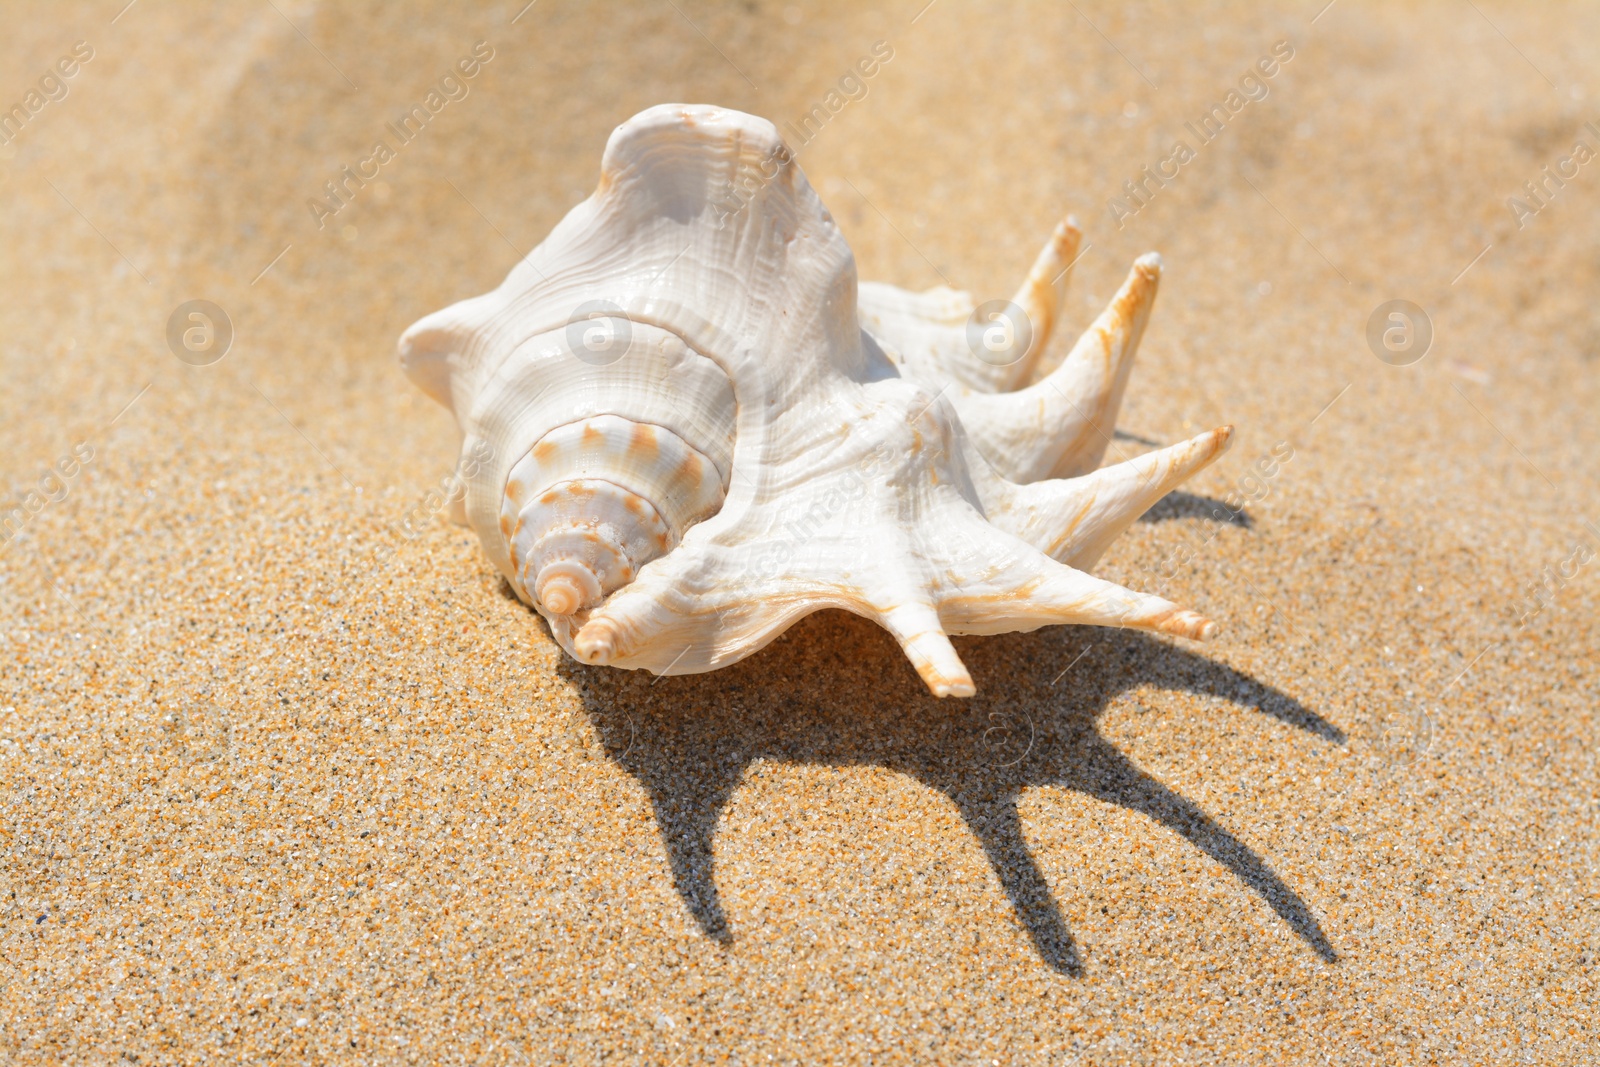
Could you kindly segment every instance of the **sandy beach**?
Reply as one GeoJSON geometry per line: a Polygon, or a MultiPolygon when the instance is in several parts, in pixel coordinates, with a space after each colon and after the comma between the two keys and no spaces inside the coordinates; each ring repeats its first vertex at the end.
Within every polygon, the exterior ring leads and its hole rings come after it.
{"type": "Polygon", "coordinates": [[[1020,4],[795,2],[199,3],[8,2],[0,47],[0,689],[0,1060],[10,1063],[1588,1064],[1595,1058],[1599,877],[1600,451],[1600,7],[1575,3],[1020,4]],[[1060,216],[1074,212],[1085,234],[1055,345],[1070,345],[1149,249],[1166,265],[1108,461],[1233,423],[1233,450],[1117,539],[1096,573],[1200,611],[1223,626],[1206,645],[1089,626],[955,641],[979,695],[935,701],[886,631],[838,610],[812,615],[758,655],[712,674],[665,678],[575,663],[439,503],[457,459],[453,420],[400,373],[395,340],[419,316],[491,288],[594,186],[608,133],[642,108],[669,101],[723,104],[777,122],[871,280],[1008,297],[1060,216]],[[446,99],[404,140],[391,126],[435,92],[446,99]],[[379,175],[330,197],[346,166],[379,175]]]}

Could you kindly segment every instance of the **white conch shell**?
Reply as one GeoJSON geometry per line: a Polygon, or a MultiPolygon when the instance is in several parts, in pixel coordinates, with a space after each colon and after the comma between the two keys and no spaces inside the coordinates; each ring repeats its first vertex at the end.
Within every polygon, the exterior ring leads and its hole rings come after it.
{"type": "Polygon", "coordinates": [[[658,105],[612,132],[597,188],[494,291],[423,318],[401,337],[401,362],[420,387],[455,411],[466,454],[491,456],[466,480],[466,517],[517,595],[540,610],[561,646],[582,661],[677,675],[711,670],[755,653],[801,616],[833,606],[874,619],[891,632],[935,695],[972,695],[975,686],[946,635],[1003,633],[1062,623],[1125,626],[1201,639],[1215,626],[1196,613],[1085,574],[1114,537],[1165,494],[1224,451],[1230,426],[1098,471],[1161,269],[1158,256],[1142,257],[1113,303],[1057,367],[1043,362],[1058,281],[1075,255],[1079,234],[1069,221],[1058,228],[1005,317],[974,322],[971,299],[945,288],[917,294],[857,281],[852,253],[769,121],[713,106],[658,105]],[[1005,335],[978,359],[972,336],[1005,335]],[[729,186],[740,190],[742,207],[729,213],[729,186]]]}

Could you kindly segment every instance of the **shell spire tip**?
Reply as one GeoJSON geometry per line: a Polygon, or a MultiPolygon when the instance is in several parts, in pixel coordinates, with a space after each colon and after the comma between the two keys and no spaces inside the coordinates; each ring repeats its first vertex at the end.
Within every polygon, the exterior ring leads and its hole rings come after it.
{"type": "Polygon", "coordinates": [[[581,628],[574,639],[574,647],[578,654],[584,661],[593,665],[608,665],[617,653],[619,632],[615,624],[606,618],[592,619],[581,628]]]}

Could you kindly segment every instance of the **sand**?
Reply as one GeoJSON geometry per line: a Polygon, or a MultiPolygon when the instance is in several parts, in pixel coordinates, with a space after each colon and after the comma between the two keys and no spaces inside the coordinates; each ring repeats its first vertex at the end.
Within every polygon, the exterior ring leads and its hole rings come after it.
{"type": "Polygon", "coordinates": [[[41,492],[0,556],[0,1060],[18,1063],[1586,1063],[1594,1057],[1597,911],[1596,669],[1600,662],[1597,496],[1600,163],[1561,163],[1600,123],[1600,10],[1576,3],[1194,5],[741,4],[521,5],[68,3],[10,3],[0,41],[0,103],[24,102],[80,40],[93,50],[0,152],[0,455],[8,501],[41,492]],[[397,371],[394,339],[421,314],[489,288],[592,187],[610,128],[662,100],[717,102],[788,122],[802,119],[881,40],[893,53],[798,153],[871,278],[1006,296],[1062,211],[1078,213],[1089,245],[1068,291],[1067,331],[1083,327],[1141,251],[1160,249],[1168,268],[1123,411],[1117,451],[1132,455],[1227,421],[1239,427],[1232,453],[1115,543],[1100,573],[1203,611],[1226,629],[1206,646],[1081,627],[956,642],[980,689],[972,701],[933,701],[885,632],[839,612],[813,616],[752,660],[710,675],[661,679],[571,663],[427,495],[454,465],[452,422],[397,371]],[[337,214],[307,206],[481,40],[493,57],[337,214]],[[1424,307],[1435,331],[1427,356],[1404,367],[1378,360],[1364,338],[1369,315],[1396,298],[1424,307]],[[168,318],[190,299],[224,308],[234,335],[220,361],[188,366],[168,346],[168,318]],[[1188,130],[1280,41],[1293,52],[1208,142],[1188,130]],[[1146,166],[1171,172],[1177,139],[1193,151],[1136,212],[1107,205],[1146,166]],[[1570,176],[1527,212],[1506,204],[1547,167],[1570,176]]]}

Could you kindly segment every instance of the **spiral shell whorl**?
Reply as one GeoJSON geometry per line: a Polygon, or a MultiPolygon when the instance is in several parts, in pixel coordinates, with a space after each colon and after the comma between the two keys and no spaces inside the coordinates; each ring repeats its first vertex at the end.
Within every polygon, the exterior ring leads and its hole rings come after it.
{"type": "MultiPolygon", "coordinates": [[[[447,396],[463,428],[463,454],[482,446],[494,457],[466,481],[466,515],[491,559],[521,599],[540,608],[559,633],[578,615],[636,577],[641,567],[677,544],[689,527],[719,510],[732,472],[737,410],[731,378],[721,366],[692,348],[675,332],[627,317],[619,312],[536,330],[495,354],[437,314],[407,333],[402,350],[465,351],[468,356],[430,357],[451,362],[447,396]],[[592,331],[607,342],[597,347],[585,343],[592,331]]],[[[414,370],[426,370],[429,360],[413,358],[414,370]]],[[[474,305],[461,313],[469,319],[483,310],[474,305]]]]}
{"type": "Polygon", "coordinates": [[[726,494],[728,475],[713,459],[666,427],[605,413],[550,430],[512,467],[503,502],[501,520],[519,593],[552,615],[569,616],[592,606],[633,578],[644,564],[673,548],[690,526],[718,510],[726,494]]]}

